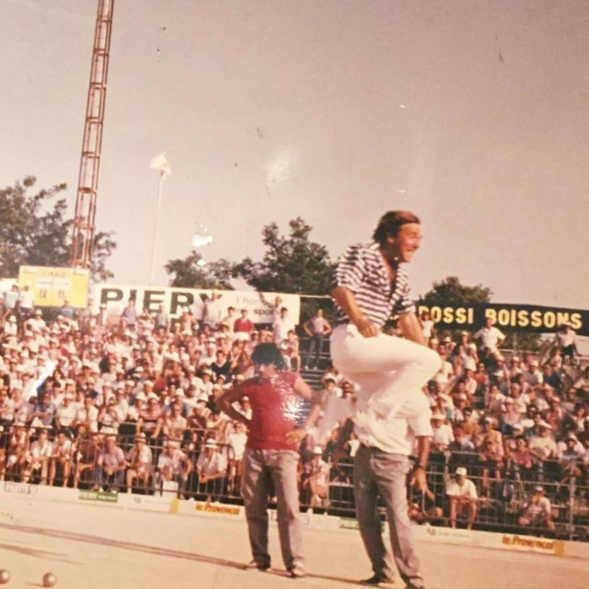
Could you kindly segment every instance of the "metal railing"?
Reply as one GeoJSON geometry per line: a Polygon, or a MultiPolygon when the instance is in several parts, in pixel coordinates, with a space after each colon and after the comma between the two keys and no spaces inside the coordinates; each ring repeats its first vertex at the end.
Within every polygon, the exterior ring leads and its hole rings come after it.
{"type": "MultiPolygon", "coordinates": [[[[188,429],[181,440],[175,440],[172,448],[164,438],[147,438],[149,463],[133,462],[132,449],[138,445],[134,434],[105,435],[101,434],[81,434],[69,443],[66,436],[47,429],[47,441],[53,445],[53,451],[44,453],[34,443],[43,438],[40,429],[22,427],[5,430],[0,440],[0,480],[124,493],[150,494],[197,500],[241,504],[241,482],[242,462],[229,444],[218,444],[216,450],[222,457],[223,471],[218,477],[206,480],[199,476],[199,458],[205,451],[206,441],[215,436],[214,431],[188,429]],[[126,460],[120,469],[110,470],[100,459],[108,437],[115,438],[114,446],[120,448],[126,460]]],[[[564,480],[555,479],[556,463],[545,464],[544,468],[525,473],[510,468],[492,469],[476,462],[472,455],[449,456],[433,453],[427,471],[428,492],[423,493],[408,489],[408,509],[416,521],[438,526],[450,526],[450,499],[447,493],[447,486],[458,465],[467,465],[469,479],[473,481],[477,490],[476,515],[472,523],[473,529],[536,535],[589,542],[589,489],[586,478],[571,476],[564,480]],[[538,484],[543,486],[545,496],[550,500],[552,525],[522,525],[520,517],[538,484]]],[[[322,496],[317,496],[305,481],[304,466],[301,462],[300,494],[301,510],[354,518],[354,500],[351,458],[343,459],[336,468],[331,466],[326,452],[329,469],[327,488],[322,496]]],[[[467,514],[458,513],[456,525],[463,528],[469,525],[467,514]]],[[[272,493],[268,504],[273,505],[272,493]]]]}

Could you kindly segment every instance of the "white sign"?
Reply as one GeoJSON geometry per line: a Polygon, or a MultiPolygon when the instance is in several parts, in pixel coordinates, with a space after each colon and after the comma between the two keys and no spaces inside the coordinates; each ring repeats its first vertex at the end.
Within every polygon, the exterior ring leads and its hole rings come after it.
{"type": "Polygon", "coordinates": [[[211,297],[213,292],[219,294],[223,317],[227,316],[227,307],[235,307],[238,317],[240,309],[247,309],[249,318],[255,323],[272,324],[273,320],[274,305],[278,296],[281,300],[279,305],[288,308],[290,318],[296,324],[300,319],[300,295],[277,293],[260,293],[253,291],[208,290],[171,287],[154,287],[119,285],[100,285],[95,288],[93,300],[95,313],[101,304],[105,304],[109,315],[120,315],[130,298],[135,298],[138,312],[147,309],[153,314],[158,312],[160,303],[164,305],[165,311],[172,317],[176,317],[182,314],[182,307],[189,307],[192,313],[199,321],[202,317],[203,306],[206,299],[211,297]]]}

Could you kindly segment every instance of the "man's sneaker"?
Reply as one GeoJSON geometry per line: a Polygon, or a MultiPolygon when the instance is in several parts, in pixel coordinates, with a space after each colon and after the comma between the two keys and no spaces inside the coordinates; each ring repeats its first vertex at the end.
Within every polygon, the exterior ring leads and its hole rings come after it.
{"type": "Polygon", "coordinates": [[[289,574],[291,578],[296,579],[305,577],[305,573],[304,570],[301,565],[293,565],[289,571],[289,574]]]}
{"type": "Polygon", "coordinates": [[[394,583],[394,580],[389,578],[377,575],[373,575],[372,577],[360,581],[360,584],[373,587],[383,587],[391,585],[394,583]]]}
{"type": "Polygon", "coordinates": [[[256,561],[255,559],[246,564],[244,568],[247,570],[258,570],[264,572],[269,570],[270,569],[270,565],[271,564],[262,562],[256,561]]]}

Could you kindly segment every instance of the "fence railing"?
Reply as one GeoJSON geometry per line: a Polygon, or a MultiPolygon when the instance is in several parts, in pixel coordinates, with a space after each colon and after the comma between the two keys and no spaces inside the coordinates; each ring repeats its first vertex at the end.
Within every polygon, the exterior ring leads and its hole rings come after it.
{"type": "MultiPolygon", "coordinates": [[[[221,455],[215,476],[204,476],[202,466],[207,464],[206,442],[215,434],[204,430],[187,430],[182,440],[147,438],[145,443],[136,441],[134,434],[116,436],[97,434],[83,434],[72,440],[62,433],[19,427],[4,432],[0,440],[0,480],[85,489],[97,489],[121,493],[156,494],[185,499],[241,504],[241,485],[242,461],[230,444],[219,444],[208,455],[221,455]],[[114,458],[105,459],[105,447],[114,458]]],[[[471,512],[458,510],[455,521],[458,527],[472,526],[476,529],[538,535],[589,542],[589,489],[586,478],[571,476],[564,480],[555,480],[551,474],[552,464],[525,474],[516,469],[490,470],[488,466],[469,462],[468,454],[450,461],[444,454],[433,454],[427,472],[427,492],[408,491],[408,508],[413,518],[420,523],[444,526],[451,525],[451,500],[446,491],[458,465],[467,465],[467,477],[474,482],[478,496],[474,518],[470,521],[471,512]],[[543,494],[550,502],[551,525],[531,521],[523,525],[521,517],[538,484],[543,486],[543,494]]],[[[326,477],[326,489],[319,495],[306,481],[304,464],[300,469],[300,509],[354,518],[354,500],[351,457],[344,459],[334,468],[326,455],[329,471],[326,477]]]]}

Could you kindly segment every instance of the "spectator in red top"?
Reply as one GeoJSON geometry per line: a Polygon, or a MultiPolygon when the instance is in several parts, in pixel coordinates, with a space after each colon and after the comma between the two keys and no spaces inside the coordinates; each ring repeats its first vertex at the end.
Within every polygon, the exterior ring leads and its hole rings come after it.
{"type": "Polygon", "coordinates": [[[313,426],[320,413],[319,396],[315,396],[308,384],[297,374],[284,369],[283,357],[278,347],[272,343],[262,343],[253,350],[252,359],[257,375],[231,389],[218,400],[219,407],[232,419],[244,423],[249,430],[244,457],[244,468],[242,491],[253,558],[248,567],[266,571],[270,566],[270,556],[268,550],[268,524],[267,503],[271,483],[274,483],[277,501],[277,519],[284,563],[292,578],[304,577],[302,549],[302,533],[297,482],[298,447],[307,434],[307,428],[313,426]],[[241,400],[245,395],[250,399],[253,413],[250,420],[234,407],[234,403],[241,400]],[[296,423],[302,421],[303,403],[305,399],[314,403],[303,427],[298,427],[296,423]]]}
{"type": "Polygon", "coordinates": [[[250,340],[250,335],[254,328],[254,324],[252,322],[248,317],[248,313],[247,309],[240,309],[241,316],[235,320],[233,327],[234,335],[235,339],[250,340]]]}

